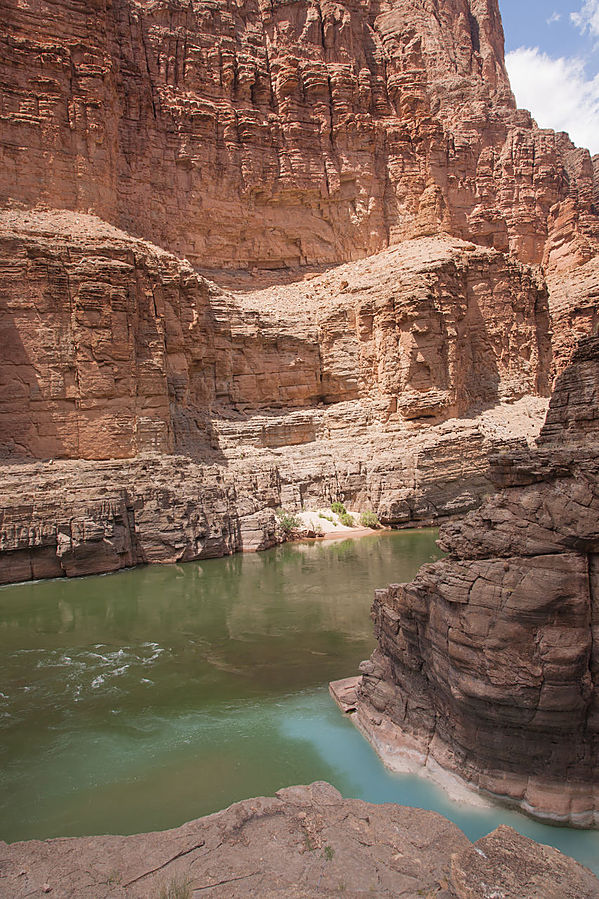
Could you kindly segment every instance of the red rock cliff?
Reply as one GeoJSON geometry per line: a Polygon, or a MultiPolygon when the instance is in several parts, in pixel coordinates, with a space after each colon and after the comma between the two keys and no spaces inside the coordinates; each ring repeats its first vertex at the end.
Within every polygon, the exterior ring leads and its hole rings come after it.
{"type": "Polygon", "coordinates": [[[583,252],[596,228],[589,218],[593,194],[593,171],[589,152],[575,149],[565,136],[535,129],[528,113],[516,110],[503,61],[503,36],[497,0],[369,0],[282,2],[216,0],[209,4],[180,0],[67,0],[56,2],[2,0],[0,194],[3,199],[94,213],[105,220],[206,267],[284,266],[348,261],[408,238],[443,231],[498,249],[514,251],[522,261],[540,263],[553,229],[562,227],[561,204],[573,202],[578,218],[569,224],[568,256],[583,252]]]}
{"type": "Polygon", "coordinates": [[[578,336],[591,333],[598,323],[597,165],[564,135],[538,129],[526,111],[516,110],[504,67],[502,30],[496,0],[394,0],[390,2],[197,2],[190,0],[0,0],[0,449],[11,462],[2,473],[3,502],[0,532],[4,579],[117,568],[137,561],[187,559],[273,543],[275,505],[297,508],[342,497],[394,524],[431,520],[473,508],[493,487],[485,473],[487,453],[537,433],[553,375],[565,367],[578,336]],[[203,491],[204,463],[211,471],[203,491]]]}
{"type": "Polygon", "coordinates": [[[599,778],[599,536],[599,483],[597,463],[599,372],[599,337],[583,340],[570,366],[558,380],[536,452],[499,459],[493,479],[504,489],[459,523],[447,525],[441,532],[441,546],[450,553],[446,560],[424,567],[412,584],[391,586],[376,593],[373,612],[379,647],[369,662],[363,663],[364,676],[360,688],[359,714],[367,734],[390,761],[412,754],[431,768],[437,763],[463,777],[483,791],[516,804],[534,816],[580,826],[599,825],[597,786],[599,778]]]}
{"type": "Polygon", "coordinates": [[[416,425],[462,415],[470,408],[510,401],[548,390],[550,363],[549,319],[546,292],[536,273],[499,253],[448,239],[420,239],[305,282],[241,294],[220,291],[175,257],[87,216],[6,213],[0,216],[0,323],[4,357],[0,363],[0,442],[17,452],[44,458],[129,458],[143,451],[205,454],[213,443],[214,429],[232,416],[250,418],[258,413],[303,411],[309,433],[288,442],[307,442],[316,436],[315,420],[327,408],[351,401],[356,412],[391,432],[408,421],[416,425]]]}

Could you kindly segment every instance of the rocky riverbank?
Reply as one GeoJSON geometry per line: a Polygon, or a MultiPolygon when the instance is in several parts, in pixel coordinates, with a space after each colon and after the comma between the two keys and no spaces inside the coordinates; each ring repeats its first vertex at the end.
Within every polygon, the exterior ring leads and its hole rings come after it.
{"type": "Polygon", "coordinates": [[[585,828],[599,825],[599,642],[598,638],[599,502],[599,337],[582,341],[569,368],[559,377],[535,451],[496,459],[491,475],[500,491],[473,513],[442,528],[440,546],[449,554],[445,560],[423,567],[411,585],[392,585],[376,593],[373,610],[378,649],[363,666],[356,701],[359,724],[389,764],[401,767],[407,762],[453,772],[483,792],[518,806],[536,818],[585,828]]]}

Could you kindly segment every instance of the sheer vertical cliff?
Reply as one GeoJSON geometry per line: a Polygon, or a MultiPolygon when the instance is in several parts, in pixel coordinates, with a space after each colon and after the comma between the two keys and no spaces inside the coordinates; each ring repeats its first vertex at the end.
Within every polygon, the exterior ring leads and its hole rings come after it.
{"type": "Polygon", "coordinates": [[[576,208],[566,255],[583,254],[597,224],[590,221],[595,178],[589,153],[574,148],[565,135],[535,129],[528,113],[516,110],[503,61],[503,36],[497,0],[417,0],[322,2],[192,2],[188,0],[109,0],[51,2],[3,0],[0,81],[2,121],[0,195],[9,200],[88,212],[206,267],[282,266],[349,261],[404,239],[442,231],[504,251],[511,250],[524,262],[541,263],[549,236],[564,229],[563,204],[576,208]]]}

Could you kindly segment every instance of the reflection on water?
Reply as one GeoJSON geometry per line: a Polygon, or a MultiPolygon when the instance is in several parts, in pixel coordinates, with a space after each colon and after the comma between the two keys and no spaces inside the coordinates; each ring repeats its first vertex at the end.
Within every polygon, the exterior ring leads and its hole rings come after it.
{"type": "Polygon", "coordinates": [[[340,543],[294,544],[261,554],[123,572],[118,575],[13,586],[0,590],[0,645],[2,652],[0,691],[0,838],[9,840],[90,833],[147,831],[173,826],[251,796],[269,794],[286,785],[324,779],[336,785],[344,795],[435,808],[458,823],[472,839],[505,821],[544,842],[551,842],[593,867],[599,854],[599,836],[534,824],[516,813],[457,805],[426,780],[387,773],[370,747],[328,698],[327,681],[354,673],[373,647],[369,609],[375,587],[412,578],[421,563],[437,556],[434,530],[380,535],[340,543]]]}

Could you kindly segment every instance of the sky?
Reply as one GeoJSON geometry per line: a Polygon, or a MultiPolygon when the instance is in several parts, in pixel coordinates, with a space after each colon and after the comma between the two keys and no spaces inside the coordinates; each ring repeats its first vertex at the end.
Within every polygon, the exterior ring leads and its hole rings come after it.
{"type": "Polygon", "coordinates": [[[599,153],[599,0],[499,0],[505,35],[507,68],[518,105],[531,111],[539,126],[568,132],[575,145],[589,148],[593,154],[599,153]]]}

